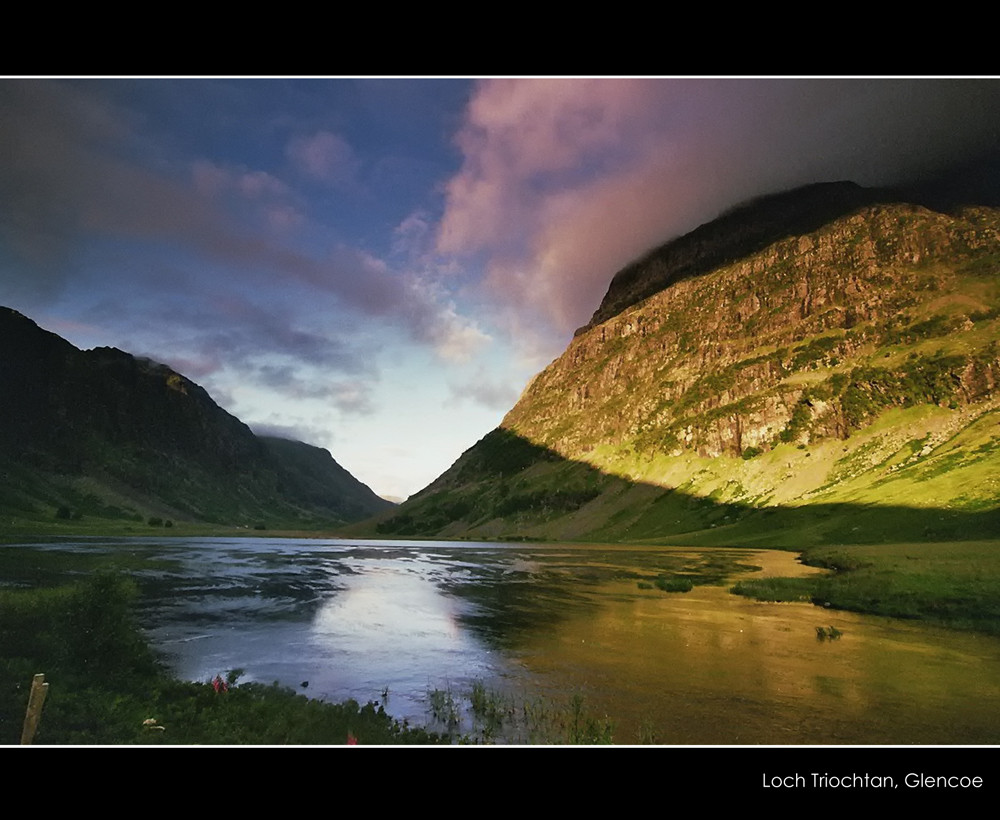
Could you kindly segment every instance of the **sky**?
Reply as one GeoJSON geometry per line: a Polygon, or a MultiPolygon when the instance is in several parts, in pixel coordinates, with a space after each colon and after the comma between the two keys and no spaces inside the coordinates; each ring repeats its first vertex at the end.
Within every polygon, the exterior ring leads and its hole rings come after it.
{"type": "Polygon", "coordinates": [[[83,349],[109,345],[168,364],[209,391],[215,401],[258,431],[326,447],[336,460],[380,495],[402,499],[426,486],[503,419],[533,375],[558,356],[596,309],[614,273],[641,254],[752,197],[812,182],[849,179],[866,186],[898,183],[1000,146],[1000,80],[989,78],[269,77],[128,78],[4,77],[0,79],[0,300],[83,349]]]}

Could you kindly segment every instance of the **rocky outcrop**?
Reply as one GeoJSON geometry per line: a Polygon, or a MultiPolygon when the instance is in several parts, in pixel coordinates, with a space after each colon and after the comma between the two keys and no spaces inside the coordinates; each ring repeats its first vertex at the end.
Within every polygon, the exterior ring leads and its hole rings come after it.
{"type": "MultiPolygon", "coordinates": [[[[906,204],[865,206],[810,233],[784,238],[740,260],[676,282],[576,336],[564,354],[535,379],[502,425],[571,459],[602,444],[675,453],[691,448],[703,456],[742,455],[749,449],[768,449],[783,440],[847,435],[871,416],[850,404],[859,392],[880,406],[903,405],[923,399],[937,403],[975,401],[990,393],[1000,370],[995,351],[983,344],[983,329],[995,322],[993,295],[972,286],[977,276],[991,285],[996,272],[990,262],[1000,245],[998,212],[983,208],[953,216],[906,204]],[[946,339],[949,350],[963,333],[967,343],[961,356],[938,357],[932,339],[946,339]],[[939,385],[921,385],[921,370],[941,370],[939,385]],[[912,358],[899,360],[903,346],[912,347],[912,358]],[[894,383],[872,389],[872,378],[894,383]],[[861,364],[876,372],[854,373],[861,364]]],[[[659,261],[652,261],[650,279],[660,281],[659,261]]]]}
{"type": "MultiPolygon", "coordinates": [[[[1000,435],[994,433],[1000,396],[1000,209],[967,206],[953,212],[838,183],[802,189],[751,203],[668,244],[618,273],[590,324],[579,330],[562,356],[534,378],[497,430],[466,452],[450,470],[381,525],[384,532],[531,537],[658,537],[748,520],[749,511],[795,510],[820,504],[832,538],[855,538],[856,527],[831,523],[870,507],[985,511],[1000,510],[1000,485],[982,477],[1000,466],[1000,435]],[[525,456],[516,472],[494,470],[508,448],[525,456]]],[[[919,539],[946,532],[929,511],[910,535],[919,539]]],[[[955,524],[951,532],[976,533],[997,523],[987,515],[988,524],[955,524]]]]}
{"type": "Polygon", "coordinates": [[[620,271],[613,277],[606,295],[587,326],[578,330],[578,334],[607,320],[646,298],[684,279],[701,275],[734,261],[742,259],[787,237],[806,234],[853,210],[876,201],[883,196],[880,192],[862,188],[850,182],[816,184],[792,191],[762,197],[737,207],[686,235],[665,244],[620,271]]]}

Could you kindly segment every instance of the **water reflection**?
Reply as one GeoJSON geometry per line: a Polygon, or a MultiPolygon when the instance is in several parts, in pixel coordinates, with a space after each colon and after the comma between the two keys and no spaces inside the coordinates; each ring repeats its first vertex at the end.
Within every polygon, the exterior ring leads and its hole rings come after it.
{"type": "Polygon", "coordinates": [[[467,695],[473,682],[530,700],[544,697],[563,706],[573,694],[582,694],[590,711],[614,721],[616,742],[656,741],[671,744],[996,743],[1000,740],[1000,640],[794,604],[761,604],[728,594],[725,577],[756,567],[770,575],[804,572],[790,553],[599,546],[268,539],[135,538],[0,547],[0,579],[7,584],[38,584],[113,564],[134,575],[143,587],[143,617],[152,639],[182,678],[203,680],[239,666],[250,680],[276,681],[326,699],[386,700],[389,713],[416,723],[427,722],[429,691],[440,688],[467,695]],[[656,589],[656,580],[680,577],[713,582],[682,594],[656,589]],[[818,625],[842,631],[839,641],[816,640],[818,625]]]}
{"type": "Polygon", "coordinates": [[[442,685],[442,681],[464,682],[471,678],[488,678],[497,671],[490,665],[490,654],[469,630],[463,628],[459,618],[463,603],[443,593],[419,563],[403,566],[397,561],[378,561],[379,566],[367,572],[356,574],[345,588],[322,605],[309,626],[310,646],[313,657],[328,658],[330,665],[324,672],[322,687],[330,691],[349,691],[361,702],[389,689],[394,713],[415,717],[424,713],[426,689],[442,685]]]}

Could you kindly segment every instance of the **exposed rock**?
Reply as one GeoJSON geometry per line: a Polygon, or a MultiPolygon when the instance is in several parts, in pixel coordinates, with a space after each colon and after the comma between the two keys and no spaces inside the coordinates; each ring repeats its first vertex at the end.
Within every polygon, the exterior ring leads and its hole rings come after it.
{"type": "MultiPolygon", "coordinates": [[[[802,189],[752,203],[660,248],[617,274],[591,323],[579,330],[562,356],[534,378],[497,430],[466,453],[395,518],[410,532],[483,535],[501,533],[567,537],[590,533],[658,536],[726,523],[752,510],[807,504],[946,504],[980,510],[1000,507],[996,483],[970,487],[947,477],[953,468],[973,477],[1000,451],[1000,430],[994,435],[1000,365],[1000,210],[978,206],[947,213],[843,183],[802,189]],[[508,446],[538,453],[498,484],[491,462],[501,432],[508,446]],[[560,503],[545,505],[546,492],[560,503]]],[[[382,531],[400,532],[390,520],[382,531]]]]}

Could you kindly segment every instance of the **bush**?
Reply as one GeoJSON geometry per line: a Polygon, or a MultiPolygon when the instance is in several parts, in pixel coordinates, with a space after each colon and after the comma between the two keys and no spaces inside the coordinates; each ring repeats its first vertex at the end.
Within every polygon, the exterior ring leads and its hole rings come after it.
{"type": "Polygon", "coordinates": [[[683,577],[673,577],[662,575],[653,581],[656,587],[666,592],[687,592],[693,589],[694,584],[691,579],[683,577]]]}
{"type": "Polygon", "coordinates": [[[131,579],[114,572],[99,572],[86,581],[71,589],[62,611],[57,616],[55,625],[60,637],[61,653],[74,669],[104,676],[147,674],[157,671],[154,657],[133,619],[132,608],[139,591],[131,579]]]}

